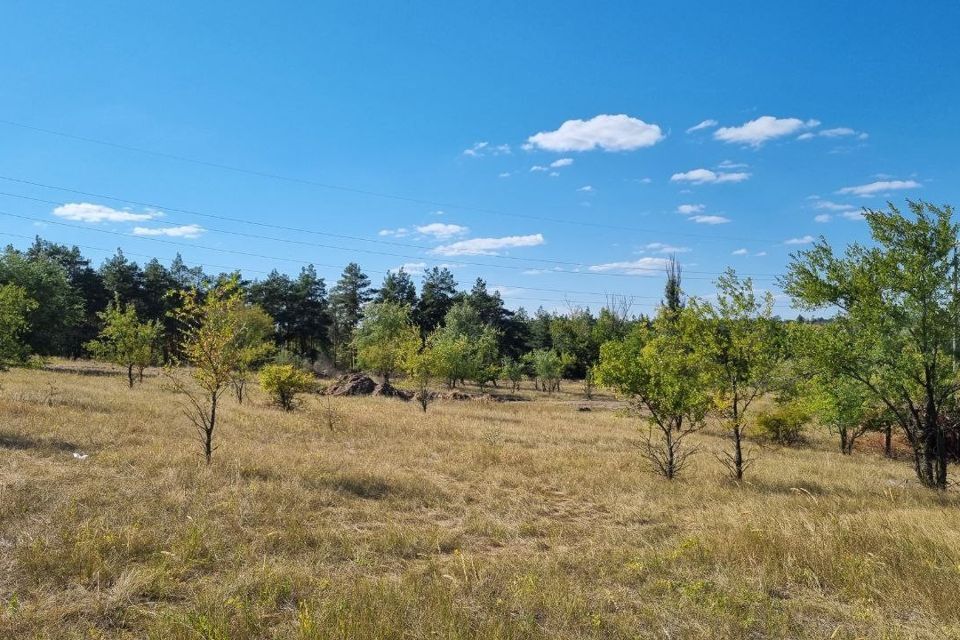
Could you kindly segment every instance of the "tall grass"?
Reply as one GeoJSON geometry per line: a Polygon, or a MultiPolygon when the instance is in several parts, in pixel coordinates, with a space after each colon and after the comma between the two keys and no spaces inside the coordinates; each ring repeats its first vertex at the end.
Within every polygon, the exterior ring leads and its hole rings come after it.
{"type": "MultiPolygon", "coordinates": [[[[413,403],[367,398],[337,399],[343,423],[332,432],[323,420],[323,402],[311,396],[299,412],[279,412],[255,391],[242,407],[226,400],[212,466],[205,467],[192,427],[179,413],[177,396],[156,376],[129,391],[119,377],[73,375],[65,371],[14,371],[1,375],[0,405],[0,638],[647,638],[960,638],[960,499],[955,493],[937,494],[916,486],[908,462],[886,460],[870,451],[841,457],[830,438],[814,436],[805,448],[765,448],[746,484],[732,485],[709,453],[698,455],[686,476],[671,483],[648,473],[636,447],[639,437],[634,420],[618,415],[602,397],[591,412],[578,412],[574,385],[550,397],[524,392],[533,401],[505,403],[437,401],[425,415],[413,403]]],[[[719,429],[697,436],[706,450],[723,447],[719,429]]]]}

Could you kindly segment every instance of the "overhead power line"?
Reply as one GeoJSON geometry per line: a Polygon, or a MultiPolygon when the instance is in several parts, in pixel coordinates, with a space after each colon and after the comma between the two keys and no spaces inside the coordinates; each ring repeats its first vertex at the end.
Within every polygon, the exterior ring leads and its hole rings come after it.
{"type": "Polygon", "coordinates": [[[504,211],[490,208],[408,196],[302,178],[193,158],[178,154],[158,151],[31,125],[0,118],[0,124],[25,130],[101,146],[117,149],[253,176],[365,196],[449,209],[558,224],[642,233],[670,234],[678,236],[706,238],[717,240],[780,242],[776,240],[755,237],[729,236],[657,229],[648,229],[590,221],[566,219],[504,211]]]}

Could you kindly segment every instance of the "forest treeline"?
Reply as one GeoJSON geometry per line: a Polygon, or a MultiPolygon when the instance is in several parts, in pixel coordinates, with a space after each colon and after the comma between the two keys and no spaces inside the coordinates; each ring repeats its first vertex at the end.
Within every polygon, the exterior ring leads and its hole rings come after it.
{"type": "Polygon", "coordinates": [[[753,460],[748,432],[755,428],[782,445],[796,444],[805,425],[814,421],[836,433],[841,453],[850,454],[858,438],[869,431],[883,431],[888,454],[894,429],[910,444],[916,476],[924,486],[946,489],[949,468],[960,448],[960,264],[958,232],[951,207],[908,201],[909,210],[864,210],[872,244],[855,243],[838,253],[823,238],[793,255],[779,284],[798,308],[832,314],[827,322],[784,322],[773,313],[774,298],[731,270],[717,278],[715,295],[705,298],[684,296],[680,266],[672,261],[667,270],[663,299],[654,317],[630,316],[628,299],[613,299],[596,314],[576,307],[565,314],[506,310],[501,297],[479,278],[469,291],[460,291],[451,271],[434,267],[425,273],[419,290],[404,270],[389,273],[376,288],[355,262],[348,265],[330,290],[311,266],[294,278],[275,271],[262,280],[244,282],[238,273],[209,276],[177,259],[167,268],[154,259],[141,268],[119,252],[96,269],[76,248],[38,240],[24,252],[8,247],[0,258],[0,364],[22,362],[27,354],[74,356],[88,354],[126,366],[131,387],[135,371],[151,364],[185,362],[193,365],[194,387],[171,375],[178,390],[191,399],[191,418],[202,434],[208,462],[220,395],[231,386],[242,403],[244,380],[259,368],[261,384],[283,408],[294,408],[296,393],[308,386],[307,368],[362,369],[379,375],[387,384],[394,374],[405,374],[425,412],[436,381],[451,387],[468,380],[482,387],[507,380],[514,388],[527,376],[543,391],[553,392],[564,377],[583,379],[586,396],[597,383],[628,399],[648,426],[641,451],[656,471],[671,479],[681,472],[697,449],[687,440],[713,415],[725,429],[731,445],[717,456],[739,481],[753,460]]]}

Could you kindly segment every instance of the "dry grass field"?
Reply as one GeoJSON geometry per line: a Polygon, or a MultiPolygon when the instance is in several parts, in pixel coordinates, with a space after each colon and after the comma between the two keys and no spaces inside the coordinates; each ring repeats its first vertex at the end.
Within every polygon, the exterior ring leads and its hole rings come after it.
{"type": "Polygon", "coordinates": [[[710,452],[724,444],[715,431],[698,438],[704,449],[686,475],[672,484],[648,473],[636,449],[638,423],[600,402],[592,412],[579,412],[573,385],[551,398],[525,391],[531,402],[436,402],[425,416],[414,403],[374,398],[336,398],[343,424],[333,433],[322,423],[322,400],[311,396],[295,414],[276,410],[255,390],[244,406],[225,400],[213,464],[205,467],[192,427],[180,413],[178,398],[158,376],[129,391],[122,377],[71,373],[76,366],[60,362],[58,371],[11,371],[0,376],[0,638],[304,639],[352,638],[960,638],[960,494],[939,494],[919,488],[906,461],[889,461],[869,451],[843,458],[830,437],[815,435],[803,449],[767,447],[741,487],[728,482],[710,452]]]}

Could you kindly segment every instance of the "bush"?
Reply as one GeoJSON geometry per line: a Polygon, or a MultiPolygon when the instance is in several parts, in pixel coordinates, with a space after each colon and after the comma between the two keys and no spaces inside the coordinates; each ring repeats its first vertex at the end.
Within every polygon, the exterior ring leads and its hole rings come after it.
{"type": "Polygon", "coordinates": [[[309,373],[299,369],[290,364],[271,364],[263,367],[260,372],[259,379],[261,388],[269,395],[274,403],[286,411],[292,411],[297,405],[297,395],[311,390],[314,385],[314,377],[309,373]]]}
{"type": "Polygon", "coordinates": [[[764,436],[775,443],[788,446],[797,444],[802,441],[805,428],[810,419],[809,414],[801,408],[793,404],[780,406],[769,412],[759,415],[757,419],[757,424],[764,436]]]}

